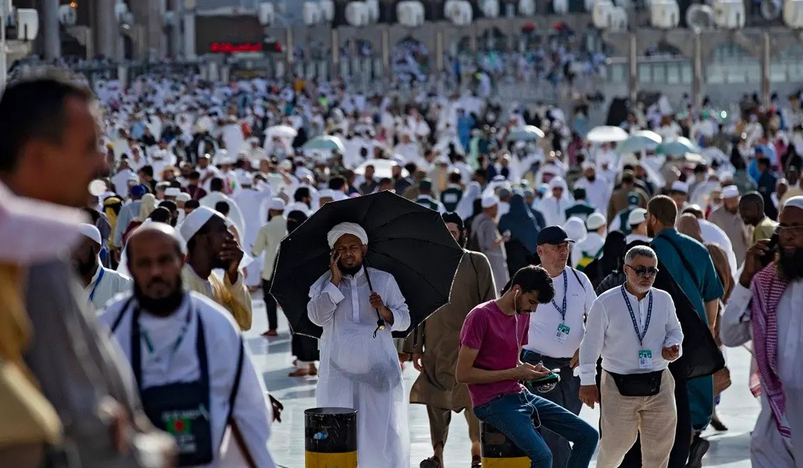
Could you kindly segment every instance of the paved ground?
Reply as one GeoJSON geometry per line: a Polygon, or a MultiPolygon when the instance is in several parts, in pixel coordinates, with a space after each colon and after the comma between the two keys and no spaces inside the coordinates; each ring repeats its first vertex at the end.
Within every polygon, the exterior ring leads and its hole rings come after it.
{"type": "MultiPolygon", "coordinates": [[[[304,464],[304,410],[315,406],[316,377],[291,378],[286,375],[292,370],[290,351],[290,338],[286,323],[281,317],[279,337],[268,339],[259,336],[267,328],[263,302],[256,296],[254,302],[254,326],[246,335],[248,347],[254,356],[258,368],[263,374],[269,392],[285,405],[281,424],[274,424],[270,443],[273,455],[280,466],[287,468],[302,468],[304,464]]],[[[704,460],[704,465],[714,467],[749,468],[749,437],[759,411],[759,403],[752,396],[747,388],[748,354],[744,349],[729,350],[728,357],[734,385],[725,392],[718,410],[722,420],[731,430],[721,433],[710,432],[705,435],[711,443],[711,447],[704,460]]],[[[447,468],[469,468],[470,458],[466,421],[463,417],[455,417],[452,422],[450,437],[445,449],[445,464],[447,468]]],[[[412,460],[411,468],[417,468],[419,461],[431,455],[428,424],[425,406],[412,405],[410,409],[410,421],[412,460]]],[[[597,428],[599,413],[584,406],[581,417],[597,428]]],[[[419,373],[409,366],[404,372],[405,384],[408,390],[419,373]]]]}

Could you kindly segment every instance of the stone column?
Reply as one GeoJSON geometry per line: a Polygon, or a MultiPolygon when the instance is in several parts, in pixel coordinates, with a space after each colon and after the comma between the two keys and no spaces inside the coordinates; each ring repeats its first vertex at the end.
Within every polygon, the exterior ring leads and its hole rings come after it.
{"type": "Polygon", "coordinates": [[[176,19],[176,24],[174,24],[170,37],[170,46],[172,58],[177,59],[184,55],[184,51],[182,46],[183,42],[182,33],[182,21],[184,0],[171,0],[171,9],[173,12],[176,19]]]}
{"type": "Polygon", "coordinates": [[[119,28],[117,20],[114,13],[115,0],[96,0],[94,3],[94,16],[92,20],[92,27],[94,39],[94,50],[96,55],[101,55],[105,57],[114,58],[117,54],[117,46],[119,39],[119,28]]]}
{"type": "Polygon", "coordinates": [[[381,29],[381,49],[382,65],[383,75],[385,79],[390,79],[391,75],[391,58],[390,35],[390,26],[386,25],[380,25],[381,29]]]}
{"type": "Polygon", "coordinates": [[[638,90],[638,44],[636,32],[629,32],[629,39],[628,62],[628,68],[629,72],[628,81],[629,94],[631,105],[635,104],[637,100],[638,90]]]}
{"type": "Polygon", "coordinates": [[[766,31],[761,33],[761,102],[763,106],[770,106],[771,90],[771,49],[772,45],[770,33],[766,31]]]}
{"type": "Polygon", "coordinates": [[[332,64],[332,69],[331,78],[336,79],[340,77],[340,41],[339,32],[337,28],[331,28],[331,42],[332,64]]]}
{"type": "Polygon", "coordinates": [[[189,60],[196,59],[196,53],[195,12],[194,10],[189,10],[184,12],[183,19],[183,24],[184,58],[189,60]]]}
{"type": "Polygon", "coordinates": [[[44,54],[45,60],[53,60],[59,58],[61,53],[60,26],[58,16],[59,0],[42,0],[41,7],[44,54]]]}
{"type": "Polygon", "coordinates": [[[694,38],[692,64],[692,70],[693,74],[692,79],[692,103],[695,110],[700,110],[702,107],[702,89],[703,73],[702,50],[702,46],[701,31],[695,31],[694,38]]]}

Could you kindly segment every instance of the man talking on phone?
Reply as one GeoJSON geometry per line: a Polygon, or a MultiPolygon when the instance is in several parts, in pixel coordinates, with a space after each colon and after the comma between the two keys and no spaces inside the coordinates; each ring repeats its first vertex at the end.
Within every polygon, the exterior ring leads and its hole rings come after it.
{"type": "Polygon", "coordinates": [[[317,406],[353,408],[358,411],[357,443],[358,447],[358,465],[366,467],[409,468],[410,449],[406,399],[398,357],[391,331],[405,331],[411,324],[408,306],[392,274],[362,265],[369,241],[366,231],[359,224],[345,222],[335,226],[327,233],[327,241],[332,251],[329,269],[311,286],[307,311],[311,322],[323,328],[320,340],[320,365],[318,386],[316,392],[317,406]],[[382,329],[377,328],[377,312],[387,326],[382,329]]]}
{"type": "Polygon", "coordinates": [[[740,346],[752,340],[762,388],[761,399],[762,409],[752,435],[751,460],[753,468],[803,467],[803,368],[800,357],[803,352],[803,323],[801,311],[803,307],[803,195],[787,199],[781,211],[775,239],[778,245],[773,246],[771,240],[760,240],[747,250],[744,268],[722,317],[721,337],[724,345],[731,347],[740,346]],[[773,259],[765,265],[767,257],[773,259]]]}

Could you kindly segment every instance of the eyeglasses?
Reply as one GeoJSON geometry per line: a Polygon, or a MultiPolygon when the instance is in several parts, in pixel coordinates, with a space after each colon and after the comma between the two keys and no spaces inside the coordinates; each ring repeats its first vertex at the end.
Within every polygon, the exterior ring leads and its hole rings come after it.
{"type": "Polygon", "coordinates": [[[634,267],[630,265],[625,265],[633,270],[637,275],[641,277],[652,277],[656,276],[659,271],[659,269],[655,267],[643,267],[645,266],[634,267]]]}
{"type": "Polygon", "coordinates": [[[792,234],[798,231],[799,230],[803,229],[803,225],[791,226],[782,226],[780,225],[776,227],[776,232],[779,236],[783,236],[787,234],[792,234]]]}

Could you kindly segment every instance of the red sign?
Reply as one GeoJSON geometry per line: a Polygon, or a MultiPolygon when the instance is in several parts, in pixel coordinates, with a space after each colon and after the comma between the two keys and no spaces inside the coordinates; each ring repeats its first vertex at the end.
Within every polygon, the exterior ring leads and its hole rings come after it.
{"type": "Polygon", "coordinates": [[[264,44],[260,42],[233,43],[227,42],[212,42],[209,47],[209,52],[214,53],[232,53],[255,52],[262,52],[264,44]]]}

